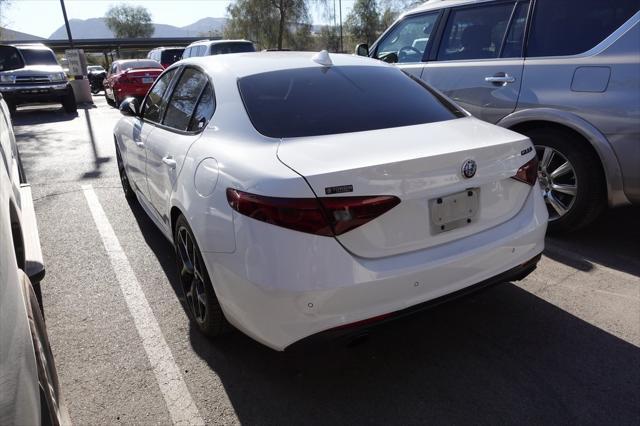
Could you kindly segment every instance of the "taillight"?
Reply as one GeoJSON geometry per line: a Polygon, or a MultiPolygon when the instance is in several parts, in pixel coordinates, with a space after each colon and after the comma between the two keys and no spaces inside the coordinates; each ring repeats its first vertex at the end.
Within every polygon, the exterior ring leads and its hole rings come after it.
{"type": "Polygon", "coordinates": [[[536,182],[538,171],[538,160],[536,155],[531,160],[518,169],[517,173],[512,178],[530,185],[533,186],[536,182]]]}
{"type": "Polygon", "coordinates": [[[263,196],[228,188],[226,192],[228,201],[232,208],[242,214],[261,221],[286,228],[308,233],[325,236],[331,236],[343,234],[376,218],[400,203],[400,199],[394,196],[366,196],[344,197],[300,198],[286,198],[263,196]]]}

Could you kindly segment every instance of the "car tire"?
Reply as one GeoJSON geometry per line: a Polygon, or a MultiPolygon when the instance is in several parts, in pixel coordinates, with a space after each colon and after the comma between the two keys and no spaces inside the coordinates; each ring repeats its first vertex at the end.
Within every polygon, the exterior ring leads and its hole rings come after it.
{"type": "Polygon", "coordinates": [[[180,215],[177,220],[174,229],[174,242],[180,283],[187,307],[187,311],[191,320],[202,333],[211,338],[215,338],[227,331],[229,327],[214,290],[200,251],[194,237],[193,233],[184,216],[180,215]]]}
{"type": "Polygon", "coordinates": [[[597,219],[606,206],[606,188],[600,160],[585,143],[582,139],[571,132],[551,127],[540,127],[523,132],[532,140],[539,158],[538,182],[550,214],[549,218],[548,233],[556,234],[576,231],[587,226],[597,219]]]}
{"type": "Polygon", "coordinates": [[[29,322],[36,359],[40,392],[42,424],[49,425],[60,425],[69,423],[68,415],[64,406],[61,391],[54,359],[50,345],[43,316],[34,291],[29,279],[24,272],[20,271],[22,284],[26,294],[27,311],[29,315],[29,322]]]}
{"type": "Polygon", "coordinates": [[[16,114],[17,109],[17,105],[13,102],[8,101],[6,102],[9,110],[10,116],[12,118],[14,118],[16,114]]]}
{"type": "Polygon", "coordinates": [[[61,102],[65,112],[68,114],[75,114],[77,111],[77,105],[74,94],[72,90],[73,89],[69,89],[66,96],[64,98],[63,97],[61,102]]]}
{"type": "Polygon", "coordinates": [[[122,157],[119,149],[116,142],[116,153],[117,165],[123,191],[125,196],[127,200],[131,201],[135,201],[137,199],[134,191],[130,183],[122,157]]]}
{"type": "Polygon", "coordinates": [[[115,107],[115,101],[109,98],[105,88],[105,94],[104,94],[107,104],[113,107],[115,107]]]}

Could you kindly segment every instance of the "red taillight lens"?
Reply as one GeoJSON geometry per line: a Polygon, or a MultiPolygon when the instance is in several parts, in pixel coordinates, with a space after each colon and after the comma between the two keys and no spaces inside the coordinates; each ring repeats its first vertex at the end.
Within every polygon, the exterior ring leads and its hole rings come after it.
{"type": "Polygon", "coordinates": [[[390,196],[352,197],[298,198],[289,198],[271,197],[247,193],[235,189],[227,188],[227,199],[232,208],[242,214],[258,220],[286,228],[308,233],[325,236],[339,235],[360,226],[381,215],[401,202],[398,197],[390,196]]]}
{"type": "Polygon", "coordinates": [[[528,184],[532,186],[535,184],[537,178],[538,170],[538,160],[536,155],[531,160],[518,169],[517,173],[512,178],[517,180],[528,184]]]}

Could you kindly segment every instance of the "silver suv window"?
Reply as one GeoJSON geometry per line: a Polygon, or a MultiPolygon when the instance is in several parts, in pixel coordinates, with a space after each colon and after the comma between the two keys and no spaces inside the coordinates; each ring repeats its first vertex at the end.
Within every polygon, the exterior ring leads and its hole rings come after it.
{"type": "Polygon", "coordinates": [[[514,7],[514,3],[499,3],[480,7],[452,9],[445,28],[437,57],[438,61],[498,58],[501,47],[514,7]]]}
{"type": "Polygon", "coordinates": [[[527,56],[532,57],[574,55],[588,51],[597,45],[640,10],[640,2],[636,0],[617,0],[613,1],[595,0],[537,0],[527,48],[527,56]]]}
{"type": "Polygon", "coordinates": [[[388,62],[412,63],[422,61],[423,55],[436,22],[439,15],[439,11],[434,13],[424,14],[408,17],[404,19],[393,28],[378,45],[375,58],[384,60],[390,55],[397,55],[397,60],[388,62]]]}

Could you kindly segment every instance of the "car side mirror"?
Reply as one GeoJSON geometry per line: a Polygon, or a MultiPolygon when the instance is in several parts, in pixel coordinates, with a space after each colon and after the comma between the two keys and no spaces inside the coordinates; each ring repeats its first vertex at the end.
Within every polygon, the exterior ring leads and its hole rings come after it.
{"type": "Polygon", "coordinates": [[[369,48],[368,44],[364,43],[361,43],[356,46],[355,52],[357,56],[361,56],[368,57],[369,55],[369,48]]]}
{"type": "Polygon", "coordinates": [[[127,116],[139,116],[140,109],[139,108],[139,103],[137,99],[132,97],[129,97],[122,101],[119,107],[121,114],[127,116]]]}

